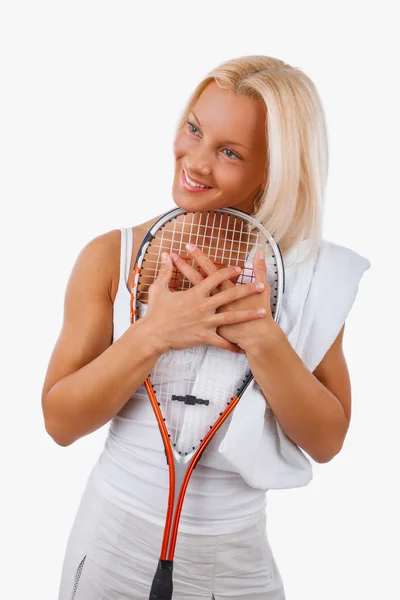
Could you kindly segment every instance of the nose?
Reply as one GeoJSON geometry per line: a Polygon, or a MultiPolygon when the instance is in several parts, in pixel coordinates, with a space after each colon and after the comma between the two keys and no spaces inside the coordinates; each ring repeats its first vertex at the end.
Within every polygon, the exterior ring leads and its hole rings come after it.
{"type": "Polygon", "coordinates": [[[184,168],[188,171],[193,174],[198,173],[202,175],[210,175],[212,168],[211,170],[210,160],[206,152],[204,152],[204,149],[198,147],[196,148],[192,148],[188,153],[185,158],[184,164],[184,168]]]}

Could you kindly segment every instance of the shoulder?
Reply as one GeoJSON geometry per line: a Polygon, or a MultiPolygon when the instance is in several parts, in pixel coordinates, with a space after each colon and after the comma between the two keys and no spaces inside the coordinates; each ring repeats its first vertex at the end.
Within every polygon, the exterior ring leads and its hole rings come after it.
{"type": "Polygon", "coordinates": [[[371,266],[369,259],[355,251],[354,249],[338,244],[330,240],[322,239],[316,249],[312,249],[312,241],[307,239],[300,242],[289,251],[285,256],[285,260],[290,268],[296,269],[303,266],[309,269],[316,269],[319,265],[327,266],[334,265],[336,261],[338,267],[346,263],[350,267],[355,265],[362,266],[366,269],[371,266]]]}
{"type": "Polygon", "coordinates": [[[318,259],[331,260],[350,261],[351,266],[352,264],[364,265],[368,269],[371,265],[369,259],[355,251],[354,249],[335,243],[329,240],[323,239],[320,244],[319,250],[318,259]]]}
{"type": "Polygon", "coordinates": [[[131,267],[134,262],[137,250],[144,238],[147,232],[160,217],[162,215],[159,215],[147,221],[131,227],[125,228],[114,229],[99,235],[88,242],[81,252],[86,258],[85,263],[89,266],[96,266],[102,277],[103,283],[107,288],[110,299],[114,302],[118,289],[120,274],[121,246],[121,241],[122,229],[132,230],[134,238],[134,243],[131,260],[131,267]]]}
{"type": "Polygon", "coordinates": [[[116,229],[100,234],[88,241],[81,251],[81,254],[89,254],[94,258],[100,258],[103,260],[107,258],[110,260],[118,248],[119,250],[121,233],[120,229],[116,229]]]}
{"type": "MultiPolygon", "coordinates": [[[[372,266],[368,259],[350,248],[345,247],[327,240],[322,240],[309,287],[303,307],[301,321],[302,325],[297,346],[300,356],[311,371],[318,365],[327,351],[337,338],[354,303],[363,273],[372,266]]],[[[342,342],[340,337],[337,342],[338,346],[342,342]]]]}
{"type": "Polygon", "coordinates": [[[314,297],[318,298],[320,304],[326,305],[326,303],[346,306],[348,303],[353,301],[361,279],[365,271],[369,269],[371,265],[369,259],[352,249],[324,239],[321,242],[314,269],[308,301],[312,301],[314,297]]]}
{"type": "Polygon", "coordinates": [[[79,253],[72,272],[72,279],[80,281],[82,286],[90,281],[99,291],[102,295],[106,294],[111,298],[114,287],[119,278],[119,262],[121,233],[119,229],[115,229],[96,236],[86,243],[79,253]]]}
{"type": "Polygon", "coordinates": [[[104,293],[105,289],[111,301],[114,302],[119,285],[120,269],[121,245],[121,229],[132,230],[134,238],[134,243],[131,260],[131,267],[134,262],[137,251],[147,232],[162,215],[161,214],[147,221],[131,227],[125,228],[114,229],[104,233],[100,234],[92,239],[82,248],[75,265],[75,272],[78,268],[82,273],[83,279],[90,274],[97,279],[98,286],[104,293]]]}
{"type": "Polygon", "coordinates": [[[316,260],[313,278],[316,284],[321,284],[325,285],[329,282],[336,284],[340,284],[341,289],[346,287],[350,289],[357,289],[360,280],[362,276],[371,266],[370,260],[353,249],[333,242],[329,240],[323,239],[320,245],[318,255],[316,260]]]}

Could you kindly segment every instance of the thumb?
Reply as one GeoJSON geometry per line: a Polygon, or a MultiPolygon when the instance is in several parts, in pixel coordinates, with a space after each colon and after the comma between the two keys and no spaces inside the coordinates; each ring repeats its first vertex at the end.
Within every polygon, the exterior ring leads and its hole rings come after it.
{"type": "Polygon", "coordinates": [[[156,281],[162,285],[163,287],[168,288],[169,283],[172,275],[173,269],[173,264],[171,258],[167,252],[161,252],[161,265],[157,276],[156,281]]]}

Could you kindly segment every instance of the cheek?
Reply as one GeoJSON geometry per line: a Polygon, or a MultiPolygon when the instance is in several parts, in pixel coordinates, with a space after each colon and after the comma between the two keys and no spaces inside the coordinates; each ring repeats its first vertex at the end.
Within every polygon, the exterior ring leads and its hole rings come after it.
{"type": "Polygon", "coordinates": [[[227,191],[231,195],[235,197],[239,195],[240,197],[249,185],[248,177],[241,168],[233,168],[229,165],[225,165],[219,169],[218,176],[218,180],[221,188],[227,191]]]}
{"type": "Polygon", "coordinates": [[[187,153],[190,149],[193,143],[190,140],[187,135],[182,132],[177,135],[174,141],[173,146],[173,151],[176,157],[179,157],[187,153]]]}

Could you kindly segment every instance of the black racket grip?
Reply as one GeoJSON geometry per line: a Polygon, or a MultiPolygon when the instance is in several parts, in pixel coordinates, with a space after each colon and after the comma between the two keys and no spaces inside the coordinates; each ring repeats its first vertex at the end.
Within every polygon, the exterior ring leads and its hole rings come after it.
{"type": "Polygon", "coordinates": [[[173,570],[173,560],[159,560],[157,570],[154,576],[150,593],[149,600],[172,600],[173,586],[172,576],[173,570]]]}

